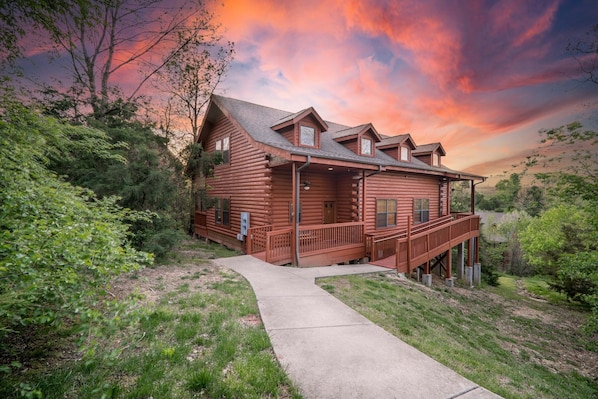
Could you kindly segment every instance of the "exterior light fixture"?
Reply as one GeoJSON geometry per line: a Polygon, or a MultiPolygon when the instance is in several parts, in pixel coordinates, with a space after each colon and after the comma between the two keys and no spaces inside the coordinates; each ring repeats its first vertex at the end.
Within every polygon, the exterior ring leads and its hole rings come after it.
{"type": "Polygon", "coordinates": [[[303,185],[304,190],[308,191],[309,189],[310,191],[310,183],[309,181],[305,181],[303,185]]]}
{"type": "Polygon", "coordinates": [[[328,167],[328,171],[333,171],[333,167],[328,167]]]}

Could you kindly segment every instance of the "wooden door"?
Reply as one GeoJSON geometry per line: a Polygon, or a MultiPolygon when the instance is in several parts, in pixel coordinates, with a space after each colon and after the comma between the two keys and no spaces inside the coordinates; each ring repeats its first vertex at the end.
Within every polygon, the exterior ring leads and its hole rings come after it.
{"type": "Polygon", "coordinates": [[[336,211],[335,202],[333,201],[325,201],[324,204],[323,219],[323,223],[326,224],[336,223],[336,211]]]}

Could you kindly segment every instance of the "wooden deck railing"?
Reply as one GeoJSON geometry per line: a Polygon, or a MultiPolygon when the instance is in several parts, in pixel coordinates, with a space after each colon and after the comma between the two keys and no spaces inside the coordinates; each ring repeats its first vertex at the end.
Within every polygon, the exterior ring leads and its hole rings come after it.
{"type": "Polygon", "coordinates": [[[363,244],[364,240],[364,222],[353,222],[351,223],[341,223],[321,225],[304,226],[300,226],[299,231],[299,244],[300,254],[303,254],[333,249],[341,246],[353,244],[363,244]]]}
{"type": "Polygon", "coordinates": [[[266,226],[253,227],[248,229],[247,238],[247,249],[246,247],[247,254],[252,254],[266,251],[267,233],[273,230],[275,228],[271,225],[264,225],[266,226]]]}
{"type": "Polygon", "coordinates": [[[471,238],[479,235],[480,217],[476,215],[465,216],[439,226],[415,234],[411,233],[407,237],[403,237],[396,240],[396,264],[397,270],[410,273],[412,269],[445,252],[456,245],[471,238]]]}
{"type": "Polygon", "coordinates": [[[292,229],[290,228],[284,228],[286,229],[271,231],[267,233],[265,252],[265,258],[266,262],[275,264],[281,262],[287,263],[292,261],[291,251],[292,229]]]}
{"type": "MultiPolygon", "coordinates": [[[[374,261],[395,255],[396,251],[396,239],[405,238],[408,234],[408,230],[402,230],[402,231],[389,234],[379,235],[367,235],[366,240],[366,252],[369,256],[371,261],[374,261]]],[[[417,234],[434,228],[438,226],[449,222],[453,220],[453,216],[449,215],[428,222],[416,225],[411,228],[411,234],[417,234]]],[[[411,223],[410,217],[407,225],[411,223]]]]}
{"type": "MultiPolygon", "coordinates": [[[[352,222],[350,223],[342,223],[321,225],[299,226],[299,255],[305,255],[326,252],[332,252],[337,249],[351,245],[363,245],[364,241],[364,222],[352,222]]],[[[292,257],[291,248],[293,247],[292,242],[293,237],[292,228],[286,228],[284,229],[267,231],[264,248],[266,262],[273,263],[292,262],[292,257]]],[[[256,231],[253,235],[251,246],[253,253],[258,253],[255,239],[261,232],[256,231]]]]}

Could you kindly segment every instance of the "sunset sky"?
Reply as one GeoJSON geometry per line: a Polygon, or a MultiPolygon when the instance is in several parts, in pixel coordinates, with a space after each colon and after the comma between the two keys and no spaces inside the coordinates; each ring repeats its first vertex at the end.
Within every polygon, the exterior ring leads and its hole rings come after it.
{"type": "Polygon", "coordinates": [[[587,127],[597,128],[598,85],[581,81],[577,62],[566,52],[567,43],[583,38],[598,20],[598,3],[594,0],[583,1],[523,0],[469,1],[296,0],[284,1],[226,0],[223,7],[218,9],[227,39],[235,42],[237,54],[228,76],[218,91],[226,95],[294,112],[312,105],[324,119],[350,125],[372,122],[380,133],[390,135],[411,133],[417,144],[440,141],[448,153],[444,163],[453,168],[487,175],[501,173],[532,149],[539,139],[538,131],[581,119],[587,127]]]}
{"type": "MultiPolygon", "coordinates": [[[[577,62],[566,50],[567,44],[584,38],[598,20],[597,0],[429,0],[423,1],[369,0],[221,0],[215,8],[225,39],[235,42],[236,58],[216,93],[293,112],[313,106],[324,119],[353,126],[371,122],[381,134],[392,135],[410,133],[418,145],[440,141],[447,152],[443,163],[452,168],[488,176],[500,174],[537,147],[539,129],[556,127],[577,120],[592,129],[598,129],[598,85],[583,80],[577,62]]],[[[29,62],[39,61],[43,51],[29,54],[29,62]]],[[[120,85],[126,86],[131,79],[122,75],[120,85]]],[[[51,69],[44,66],[47,75],[51,69]]]]}

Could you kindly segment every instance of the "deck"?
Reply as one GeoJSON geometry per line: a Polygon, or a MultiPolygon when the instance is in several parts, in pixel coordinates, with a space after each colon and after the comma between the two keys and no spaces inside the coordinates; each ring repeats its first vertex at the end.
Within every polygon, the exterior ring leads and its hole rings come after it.
{"type": "Polygon", "coordinates": [[[334,264],[370,257],[370,264],[396,269],[400,272],[407,273],[448,251],[453,247],[479,235],[480,219],[478,215],[462,215],[444,217],[412,228],[406,231],[384,236],[364,235],[364,223],[360,222],[305,226],[300,226],[298,241],[294,240],[292,228],[276,229],[272,226],[265,226],[249,229],[247,248],[247,252],[266,262],[279,265],[292,263],[294,247],[298,244],[300,263],[301,267],[321,266],[334,264]]]}

